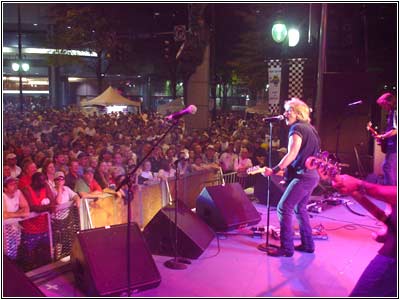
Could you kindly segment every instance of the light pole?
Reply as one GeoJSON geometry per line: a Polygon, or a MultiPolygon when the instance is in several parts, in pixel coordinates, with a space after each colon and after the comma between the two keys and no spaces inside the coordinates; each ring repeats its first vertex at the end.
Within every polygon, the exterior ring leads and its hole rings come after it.
{"type": "Polygon", "coordinates": [[[22,114],[23,110],[23,100],[22,74],[23,70],[25,72],[29,71],[30,67],[28,63],[22,61],[22,51],[21,30],[21,19],[20,4],[17,5],[18,25],[18,62],[13,62],[12,64],[12,68],[14,71],[18,71],[19,81],[19,99],[20,111],[22,114]]]}

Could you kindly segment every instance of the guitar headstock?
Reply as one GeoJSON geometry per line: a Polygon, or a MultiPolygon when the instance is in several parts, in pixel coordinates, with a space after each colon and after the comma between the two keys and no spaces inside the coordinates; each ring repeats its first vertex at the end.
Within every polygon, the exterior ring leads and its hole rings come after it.
{"type": "Polygon", "coordinates": [[[329,153],[325,151],[321,153],[320,153],[315,156],[308,157],[305,163],[306,168],[311,170],[316,169],[323,180],[333,179],[338,175],[340,174],[341,169],[338,163],[331,159],[329,159],[329,153]]]}

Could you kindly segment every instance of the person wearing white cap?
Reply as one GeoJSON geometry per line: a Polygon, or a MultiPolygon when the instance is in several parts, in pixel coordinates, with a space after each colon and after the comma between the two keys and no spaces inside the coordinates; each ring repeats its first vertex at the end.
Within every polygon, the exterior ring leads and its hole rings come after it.
{"type": "MultiPolygon", "coordinates": [[[[55,251],[56,259],[69,255],[69,249],[73,238],[72,237],[73,233],[71,229],[73,226],[73,220],[70,207],[65,208],[57,209],[56,208],[56,212],[51,216],[53,235],[53,239],[55,247],[56,253],[55,251]]],[[[65,186],[65,174],[61,171],[57,171],[54,176],[54,180],[56,193],[55,200],[56,205],[58,205],[69,202],[73,202],[75,206],[79,208],[80,204],[80,199],[79,195],[72,190],[67,186],[65,186]]]]}
{"type": "Polygon", "coordinates": [[[22,170],[17,164],[17,157],[15,153],[8,153],[6,156],[6,164],[10,167],[11,175],[12,177],[16,178],[21,174],[22,170]]]}
{"type": "MultiPolygon", "coordinates": [[[[18,218],[24,218],[29,216],[30,212],[29,205],[26,199],[23,194],[18,188],[18,179],[10,176],[4,178],[3,183],[3,219],[18,218]]],[[[20,234],[19,223],[11,223],[6,227],[2,228],[8,232],[6,233],[12,233],[4,236],[3,242],[4,252],[8,254],[6,255],[13,260],[17,260],[18,247],[20,243],[20,234]]]]}
{"type": "Polygon", "coordinates": [[[67,186],[65,186],[65,176],[63,172],[59,171],[55,173],[54,178],[55,187],[56,193],[56,201],[55,199],[56,204],[62,204],[70,201],[74,201],[74,203],[78,208],[80,203],[80,199],[79,195],[70,188],[67,186]]]}

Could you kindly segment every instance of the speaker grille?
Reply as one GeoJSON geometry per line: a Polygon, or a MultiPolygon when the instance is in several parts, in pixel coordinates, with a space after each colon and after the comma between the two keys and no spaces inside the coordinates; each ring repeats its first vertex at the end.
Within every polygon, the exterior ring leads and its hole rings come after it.
{"type": "MultiPolygon", "coordinates": [[[[98,228],[79,232],[73,246],[71,260],[74,265],[74,273],[77,284],[90,296],[96,296],[115,295],[123,291],[127,290],[128,285],[127,270],[127,255],[128,251],[127,242],[127,224],[110,226],[109,228],[98,228]]],[[[137,224],[132,222],[130,229],[130,289],[139,290],[153,287],[158,285],[161,280],[160,275],[148,248],[137,224]]]]}
{"type": "Polygon", "coordinates": [[[239,182],[225,185],[206,187],[201,192],[196,201],[196,213],[208,224],[217,231],[228,231],[240,227],[256,224],[261,221],[261,217],[243,190],[239,182]]]}
{"type": "MultiPolygon", "coordinates": [[[[195,259],[201,255],[211,242],[215,235],[210,227],[194,213],[181,202],[178,205],[177,230],[178,243],[177,252],[178,256],[195,259]]],[[[171,256],[175,256],[175,206],[169,206],[161,209],[146,226],[143,232],[145,238],[153,254],[171,256]]]]}

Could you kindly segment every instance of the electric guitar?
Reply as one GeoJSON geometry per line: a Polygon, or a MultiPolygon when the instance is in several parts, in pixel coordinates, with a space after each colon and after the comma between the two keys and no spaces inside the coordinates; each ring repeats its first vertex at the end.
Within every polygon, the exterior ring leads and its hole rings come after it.
{"type": "MultiPolygon", "coordinates": [[[[307,169],[317,169],[320,176],[323,180],[328,180],[330,179],[334,181],[337,180],[337,177],[340,173],[340,167],[338,163],[334,163],[333,161],[313,156],[306,159],[305,165],[307,169]]],[[[350,195],[362,206],[378,220],[384,223],[387,227],[394,228],[395,224],[391,224],[389,216],[386,215],[385,212],[378,207],[371,201],[367,197],[363,196],[360,192],[354,190],[350,195]]]]}
{"type": "Polygon", "coordinates": [[[371,120],[367,124],[366,128],[370,133],[372,137],[376,139],[377,143],[377,144],[381,146],[381,149],[382,153],[386,153],[387,145],[387,143],[385,139],[380,138],[376,137],[380,134],[373,128],[371,120]]]}

